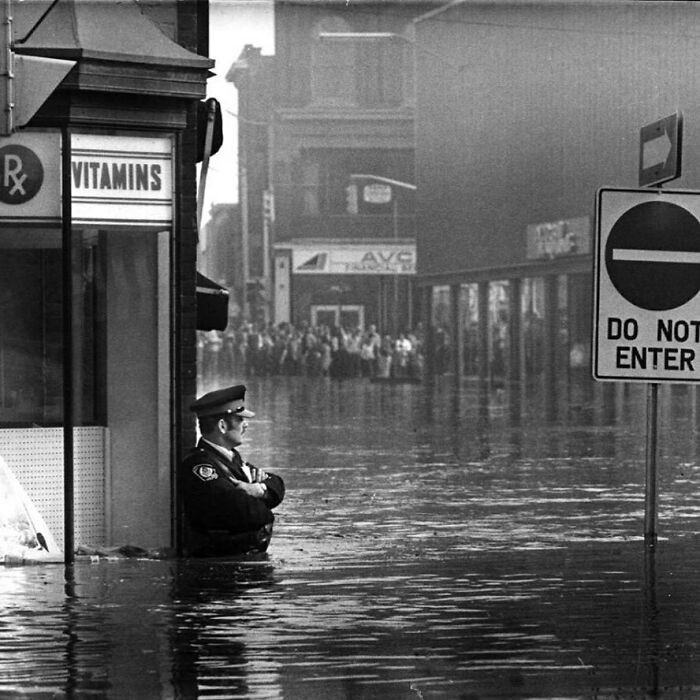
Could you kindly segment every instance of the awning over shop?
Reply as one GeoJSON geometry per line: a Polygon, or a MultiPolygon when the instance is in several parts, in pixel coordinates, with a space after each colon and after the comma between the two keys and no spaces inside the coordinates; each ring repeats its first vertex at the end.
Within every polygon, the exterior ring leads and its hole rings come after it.
{"type": "Polygon", "coordinates": [[[87,0],[55,0],[40,16],[37,10],[45,5],[41,0],[38,6],[30,2],[26,11],[18,4],[19,14],[14,47],[15,54],[73,60],[78,62],[65,84],[72,89],[114,93],[130,93],[200,99],[204,97],[206,78],[214,64],[213,60],[187,50],[165,34],[142,10],[134,0],[110,0],[106,3],[87,0]]]}
{"type": "Polygon", "coordinates": [[[227,327],[228,318],[229,291],[220,285],[198,272],[196,283],[197,321],[197,330],[207,331],[212,330],[218,330],[222,331],[227,327]]]}

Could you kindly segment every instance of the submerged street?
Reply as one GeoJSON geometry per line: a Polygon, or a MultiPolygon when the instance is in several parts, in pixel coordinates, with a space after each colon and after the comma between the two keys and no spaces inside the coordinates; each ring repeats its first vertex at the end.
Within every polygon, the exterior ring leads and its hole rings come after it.
{"type": "Polygon", "coordinates": [[[396,385],[299,377],[266,377],[247,379],[249,405],[256,413],[241,451],[244,458],[283,477],[288,488],[267,557],[244,561],[216,560],[80,559],[68,583],[61,565],[0,568],[0,697],[221,698],[324,698],[639,697],[692,697],[700,691],[700,492],[698,402],[692,389],[661,387],[659,442],[659,543],[653,550],[644,547],[645,386],[615,386],[615,396],[572,392],[548,421],[539,393],[524,389],[515,407],[503,389],[484,393],[468,382],[455,389],[452,377],[437,377],[435,383],[396,385]]]}

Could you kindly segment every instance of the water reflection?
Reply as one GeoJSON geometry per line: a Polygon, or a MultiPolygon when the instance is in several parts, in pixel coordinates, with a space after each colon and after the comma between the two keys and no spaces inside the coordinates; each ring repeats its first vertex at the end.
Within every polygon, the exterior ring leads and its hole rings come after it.
{"type": "Polygon", "coordinates": [[[255,687],[265,687],[265,697],[275,697],[277,684],[274,662],[251,655],[246,647],[244,629],[261,621],[265,624],[274,581],[274,568],[265,558],[258,561],[234,562],[222,560],[196,561],[177,561],[173,570],[172,669],[174,687],[182,698],[204,696],[255,698],[255,687]]]}
{"type": "Polygon", "coordinates": [[[257,415],[245,456],[284,475],[289,488],[268,556],[255,561],[78,561],[66,583],[62,567],[0,569],[0,696],[39,694],[58,697],[167,698],[320,698],[601,697],[664,694],[694,696],[700,689],[700,582],[700,502],[696,397],[693,392],[661,392],[658,547],[645,548],[642,535],[644,500],[644,391],[621,386],[594,393],[576,412],[580,422],[567,410],[547,420],[546,399],[535,386],[489,392],[477,383],[455,386],[447,376],[432,384],[396,386],[283,377],[247,381],[257,415]]]}

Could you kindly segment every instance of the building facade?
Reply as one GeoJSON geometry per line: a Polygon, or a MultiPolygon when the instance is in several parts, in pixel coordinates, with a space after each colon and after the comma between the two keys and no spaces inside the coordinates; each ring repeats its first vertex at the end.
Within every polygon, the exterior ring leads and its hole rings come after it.
{"type": "Polygon", "coordinates": [[[207,48],[207,3],[82,3],[60,0],[48,8],[33,2],[14,6],[14,53],[70,61],[73,68],[23,129],[1,140],[4,174],[0,206],[0,304],[0,453],[38,507],[58,542],[95,545],[133,543],[148,547],[170,546],[177,543],[178,509],[174,467],[183,448],[194,441],[194,422],[186,409],[196,392],[196,180],[196,103],[203,98],[211,60],[196,53],[207,48]]]}
{"type": "Polygon", "coordinates": [[[270,188],[274,198],[273,279],[273,315],[274,321],[352,327],[373,325],[392,333],[412,327],[416,314],[412,283],[415,270],[414,108],[412,20],[421,10],[421,4],[410,2],[322,3],[281,1],[275,3],[276,48],[275,53],[274,118],[271,141],[270,188]]]}
{"type": "Polygon", "coordinates": [[[584,392],[594,390],[589,378],[595,194],[603,186],[638,187],[641,127],[680,110],[685,119],[683,173],[673,187],[697,188],[700,164],[694,156],[700,140],[695,116],[700,106],[692,77],[699,57],[693,31],[700,20],[700,11],[691,3],[595,2],[495,3],[468,1],[446,5],[416,21],[416,159],[418,251],[418,284],[427,306],[425,320],[433,331],[434,363],[460,375],[479,377],[496,386],[539,386],[555,412],[560,399],[570,398],[577,377],[584,392]]]}
{"type": "Polygon", "coordinates": [[[238,58],[230,68],[226,77],[238,90],[238,188],[241,234],[237,257],[240,263],[236,286],[239,291],[240,317],[259,322],[271,321],[272,258],[271,249],[274,204],[270,186],[270,157],[273,109],[274,57],[262,55],[261,49],[246,45],[238,58]]]}

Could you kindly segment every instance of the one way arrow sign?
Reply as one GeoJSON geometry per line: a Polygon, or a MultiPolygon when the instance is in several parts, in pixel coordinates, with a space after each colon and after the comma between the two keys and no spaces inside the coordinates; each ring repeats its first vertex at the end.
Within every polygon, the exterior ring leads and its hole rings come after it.
{"type": "Polygon", "coordinates": [[[657,185],[679,177],[681,170],[681,151],[682,117],[678,112],[641,128],[640,133],[639,186],[644,187],[657,185]]]}

